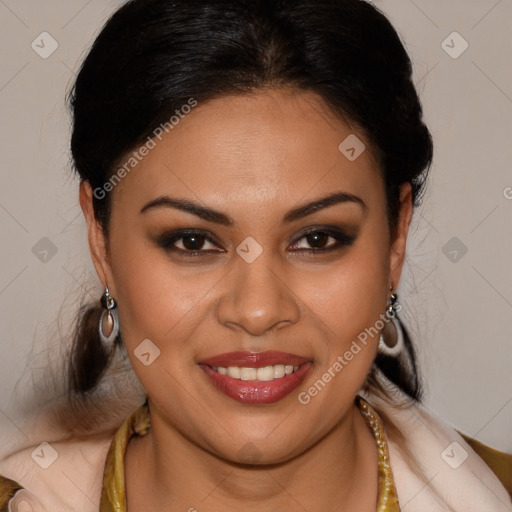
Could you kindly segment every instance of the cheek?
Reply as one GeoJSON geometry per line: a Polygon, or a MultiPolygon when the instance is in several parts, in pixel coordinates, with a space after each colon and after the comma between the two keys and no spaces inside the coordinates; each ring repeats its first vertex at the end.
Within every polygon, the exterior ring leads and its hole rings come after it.
{"type": "Polygon", "coordinates": [[[373,364],[377,349],[378,336],[372,337],[374,327],[385,311],[388,294],[388,256],[385,236],[381,240],[373,234],[360,242],[357,250],[354,250],[326,275],[316,280],[314,288],[303,289],[304,296],[309,295],[309,302],[316,325],[321,326],[323,333],[322,348],[318,353],[318,363],[313,374],[298,396],[298,400],[308,413],[304,417],[304,427],[320,434],[339,419],[340,415],[349,408],[354,396],[358,393],[364,383],[373,364]]]}
{"type": "Polygon", "coordinates": [[[171,264],[163,250],[148,247],[142,236],[131,234],[117,240],[113,238],[111,246],[116,296],[118,303],[121,330],[126,348],[132,351],[145,339],[151,339],[162,351],[168,344],[179,345],[179,339],[185,340],[189,334],[186,328],[195,316],[195,309],[208,288],[209,277],[205,274],[195,276],[189,271],[188,276],[175,265],[171,264]]]}
{"type": "Polygon", "coordinates": [[[318,272],[296,282],[306,304],[323,323],[333,339],[330,346],[340,350],[366,328],[374,324],[385,311],[388,292],[388,253],[384,238],[380,241],[372,235],[366,235],[363,239],[359,239],[351,250],[335,264],[324,272],[318,272]]]}
{"type": "Polygon", "coordinates": [[[197,328],[205,318],[205,289],[213,288],[215,280],[205,274],[189,278],[166,259],[165,252],[158,250],[148,250],[138,240],[127,238],[117,246],[112,243],[112,257],[122,339],[134,371],[142,385],[154,400],[164,403],[173,416],[196,417],[200,411],[190,411],[189,396],[183,392],[183,385],[197,368],[193,360],[193,341],[197,328]],[[173,396],[172,407],[168,402],[169,393],[173,396]]]}

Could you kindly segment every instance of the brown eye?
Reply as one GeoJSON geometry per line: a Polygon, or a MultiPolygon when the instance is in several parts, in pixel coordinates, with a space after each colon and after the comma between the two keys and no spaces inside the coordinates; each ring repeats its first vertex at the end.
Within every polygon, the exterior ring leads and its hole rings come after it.
{"type": "Polygon", "coordinates": [[[187,250],[194,251],[202,249],[207,238],[201,235],[193,234],[186,236],[182,237],[182,244],[187,250]]]}
{"type": "Polygon", "coordinates": [[[333,250],[340,249],[345,246],[349,246],[355,241],[356,237],[352,235],[349,235],[339,228],[325,228],[321,229],[317,228],[315,229],[311,229],[304,233],[292,247],[292,251],[298,252],[321,253],[333,250]],[[310,248],[301,246],[300,241],[305,242],[310,248]]]}
{"type": "Polygon", "coordinates": [[[214,252],[223,252],[219,247],[212,237],[205,232],[183,231],[179,231],[173,233],[167,234],[161,237],[158,241],[158,245],[165,249],[167,251],[176,253],[187,257],[191,257],[208,255],[214,252]]]}
{"type": "Polygon", "coordinates": [[[316,248],[325,248],[330,237],[329,235],[323,232],[315,232],[308,234],[306,237],[307,242],[313,247],[316,248]]]}

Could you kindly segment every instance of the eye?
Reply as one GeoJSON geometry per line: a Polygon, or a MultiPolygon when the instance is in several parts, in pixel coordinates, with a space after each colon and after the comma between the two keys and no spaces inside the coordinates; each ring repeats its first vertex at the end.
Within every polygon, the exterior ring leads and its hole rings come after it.
{"type": "MultiPolygon", "coordinates": [[[[214,253],[226,252],[219,248],[220,245],[213,236],[206,232],[194,230],[182,230],[166,234],[157,241],[159,246],[170,252],[186,257],[208,256],[214,253]]],[[[335,250],[350,245],[354,242],[356,237],[348,234],[340,228],[332,227],[328,228],[309,228],[291,247],[291,252],[301,252],[317,254],[335,250]],[[304,246],[304,243],[311,247],[304,246]]]]}
{"type": "Polygon", "coordinates": [[[218,250],[218,245],[213,238],[207,232],[187,230],[188,231],[180,231],[168,234],[162,237],[157,243],[166,250],[177,253],[186,257],[190,257],[207,255],[213,252],[223,252],[222,250],[218,250]],[[217,249],[208,248],[208,243],[212,247],[217,247],[217,249]]]}
{"type": "Polygon", "coordinates": [[[292,250],[294,252],[299,252],[322,253],[338,249],[350,245],[354,242],[356,237],[352,235],[349,235],[339,228],[311,228],[298,239],[298,242],[303,241],[311,247],[312,249],[303,246],[301,247],[295,243],[292,250]]]}

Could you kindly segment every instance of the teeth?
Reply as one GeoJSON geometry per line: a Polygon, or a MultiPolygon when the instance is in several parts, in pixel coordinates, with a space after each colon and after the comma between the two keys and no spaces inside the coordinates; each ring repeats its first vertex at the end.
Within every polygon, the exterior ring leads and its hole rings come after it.
{"type": "Polygon", "coordinates": [[[244,367],[240,368],[240,379],[243,380],[252,380],[256,379],[257,372],[256,368],[255,368],[244,367]]]}
{"type": "Polygon", "coordinates": [[[285,366],[281,364],[279,364],[273,366],[274,372],[274,378],[280,378],[284,377],[285,373],[285,366]]]}
{"type": "Polygon", "coordinates": [[[240,379],[241,377],[241,368],[239,367],[228,367],[227,370],[227,375],[233,378],[240,379]]]}
{"type": "Polygon", "coordinates": [[[274,379],[274,367],[272,366],[265,366],[267,367],[262,367],[257,369],[256,379],[262,381],[270,381],[274,379]]]}
{"type": "Polygon", "coordinates": [[[231,367],[212,367],[212,369],[223,375],[227,375],[233,378],[243,380],[250,380],[269,381],[280,378],[295,372],[300,368],[298,366],[278,364],[276,365],[269,366],[258,368],[229,366],[231,367]]]}

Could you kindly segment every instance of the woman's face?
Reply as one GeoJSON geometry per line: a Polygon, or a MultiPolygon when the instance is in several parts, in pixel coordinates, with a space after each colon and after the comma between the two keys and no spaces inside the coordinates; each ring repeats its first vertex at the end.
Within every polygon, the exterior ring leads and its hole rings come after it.
{"type": "Polygon", "coordinates": [[[248,458],[261,463],[282,461],[299,454],[344,421],[373,363],[379,338],[360,335],[379,321],[388,304],[390,284],[398,286],[411,212],[409,185],[402,187],[403,208],[397,236],[392,241],[386,218],[384,185],[364,135],[332,115],[315,94],[281,89],[243,96],[222,98],[197,106],[155,144],[113,190],[108,259],[105,255],[101,229],[93,222],[89,187],[81,186],[81,203],[89,223],[91,251],[99,276],[117,302],[123,340],[135,372],[149,395],[153,420],[212,453],[234,461],[248,458]],[[280,352],[268,358],[227,356],[215,361],[204,362],[218,355],[236,352],[260,353],[269,351],[280,352]],[[283,377],[282,365],[299,366],[297,372],[283,377]],[[315,206],[317,201],[339,193],[338,200],[315,206]],[[171,206],[171,200],[188,205],[181,208],[171,206]],[[194,235],[176,233],[193,229],[194,235]],[[222,368],[232,365],[226,376],[222,368]]]}

